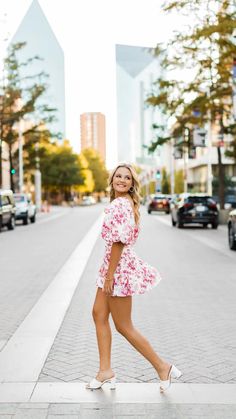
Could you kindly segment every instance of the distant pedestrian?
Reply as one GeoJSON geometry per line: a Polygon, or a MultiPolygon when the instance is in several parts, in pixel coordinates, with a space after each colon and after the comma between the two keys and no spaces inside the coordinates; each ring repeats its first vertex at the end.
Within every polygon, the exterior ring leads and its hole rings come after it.
{"type": "Polygon", "coordinates": [[[105,210],[105,216],[102,228],[102,236],[106,244],[105,254],[96,283],[97,291],[92,313],[96,328],[97,340],[99,352],[100,364],[98,373],[85,388],[92,389],[100,388],[106,382],[110,382],[110,389],[115,389],[116,377],[111,367],[111,342],[112,338],[109,320],[110,312],[116,328],[131,344],[137,350],[152,364],[160,378],[160,392],[164,391],[171,385],[171,378],[179,378],[182,374],[176,367],[161,359],[147,340],[134,326],[131,319],[132,295],[143,294],[157,285],[161,279],[157,270],[149,265],[137,256],[132,247],[137,239],[139,232],[139,207],[140,203],[139,190],[139,183],[137,174],[132,166],[128,164],[119,164],[112,173],[109,181],[110,189],[110,203],[105,210]]]}

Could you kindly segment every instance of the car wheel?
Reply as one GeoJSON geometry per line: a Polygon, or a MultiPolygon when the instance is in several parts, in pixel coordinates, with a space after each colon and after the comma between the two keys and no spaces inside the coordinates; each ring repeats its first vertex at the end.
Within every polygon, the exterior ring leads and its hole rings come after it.
{"type": "Polygon", "coordinates": [[[217,222],[213,222],[212,225],[212,229],[217,229],[218,227],[218,223],[217,222]]]}
{"type": "Polygon", "coordinates": [[[0,216],[0,232],[1,234],[2,224],[2,218],[0,216]]]}
{"type": "Polygon", "coordinates": [[[148,210],[148,214],[151,214],[151,210],[148,210]]]}
{"type": "Polygon", "coordinates": [[[15,226],[15,217],[13,216],[12,215],[10,221],[7,225],[8,230],[14,230],[15,226]]]}
{"type": "Polygon", "coordinates": [[[176,220],[175,222],[172,216],[172,226],[176,226],[176,220]]]}
{"type": "Polygon", "coordinates": [[[236,242],[234,232],[231,224],[230,223],[228,230],[228,234],[229,246],[231,250],[236,250],[236,242]]]}
{"type": "Polygon", "coordinates": [[[35,223],[36,219],[36,214],[34,214],[33,217],[30,218],[31,223],[35,223]]]}
{"type": "Polygon", "coordinates": [[[166,214],[170,214],[170,211],[166,211],[166,214]]]}
{"type": "Polygon", "coordinates": [[[203,223],[202,227],[203,225],[203,228],[207,228],[208,224],[207,223],[203,223]]]}
{"type": "Polygon", "coordinates": [[[29,223],[28,212],[27,214],[23,220],[23,224],[26,225],[29,223]]]}
{"type": "Polygon", "coordinates": [[[180,219],[178,215],[177,222],[177,227],[179,228],[183,228],[183,224],[180,219]]]}

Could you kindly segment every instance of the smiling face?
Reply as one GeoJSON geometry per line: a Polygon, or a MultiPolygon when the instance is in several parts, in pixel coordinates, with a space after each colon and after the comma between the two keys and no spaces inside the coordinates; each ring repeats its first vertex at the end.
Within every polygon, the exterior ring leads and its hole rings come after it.
{"type": "Polygon", "coordinates": [[[112,182],[116,197],[120,196],[127,195],[130,188],[132,187],[133,183],[132,177],[131,173],[129,169],[125,167],[118,167],[113,177],[113,181],[112,182]]]}

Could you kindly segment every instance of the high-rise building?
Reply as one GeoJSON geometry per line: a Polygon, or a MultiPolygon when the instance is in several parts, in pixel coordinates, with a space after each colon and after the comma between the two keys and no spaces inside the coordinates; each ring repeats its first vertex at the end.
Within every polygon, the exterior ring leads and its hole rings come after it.
{"type": "Polygon", "coordinates": [[[65,137],[65,89],[64,66],[64,54],[62,49],[44,14],[44,13],[37,0],[33,0],[29,8],[11,42],[11,44],[21,42],[26,42],[26,46],[18,52],[19,59],[23,62],[32,57],[38,56],[43,60],[38,60],[27,66],[22,67],[22,76],[27,76],[37,74],[43,71],[50,76],[46,81],[48,88],[47,92],[42,96],[41,102],[47,104],[49,107],[57,109],[56,116],[58,121],[51,123],[51,129],[55,132],[61,132],[63,137],[65,137]]]}
{"type": "Polygon", "coordinates": [[[160,122],[162,116],[158,110],[153,108],[152,109],[145,104],[145,99],[151,91],[153,82],[160,74],[161,70],[158,60],[154,58],[148,49],[140,46],[120,45],[116,45],[117,107],[117,128],[118,150],[118,160],[122,161],[126,160],[133,163],[151,163],[151,159],[144,146],[150,145],[153,135],[153,123],[160,122]]]}
{"type": "Polygon", "coordinates": [[[106,160],[106,136],[105,117],[106,116],[99,112],[88,112],[80,115],[80,119],[81,141],[81,150],[88,148],[94,148],[101,156],[104,161],[106,160]]]}

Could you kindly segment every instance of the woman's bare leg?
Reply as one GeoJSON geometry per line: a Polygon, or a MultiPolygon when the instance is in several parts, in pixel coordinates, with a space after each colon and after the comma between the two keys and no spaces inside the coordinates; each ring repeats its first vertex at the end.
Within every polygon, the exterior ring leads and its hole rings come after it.
{"type": "Polygon", "coordinates": [[[161,359],[158,355],[154,350],[146,338],[142,336],[138,330],[134,328],[131,318],[132,302],[132,296],[126,297],[109,297],[109,306],[112,317],[116,328],[118,332],[122,334],[132,345],[135,349],[141,353],[153,366],[156,370],[161,380],[166,380],[168,377],[168,373],[170,368],[170,364],[161,359]]]}
{"type": "Polygon", "coordinates": [[[111,368],[111,345],[112,339],[111,330],[109,322],[109,317],[110,311],[107,296],[103,293],[101,288],[97,288],[97,291],[92,313],[96,328],[96,333],[99,353],[99,357],[100,361],[99,371],[96,377],[98,380],[102,381],[114,375],[111,368]]]}

